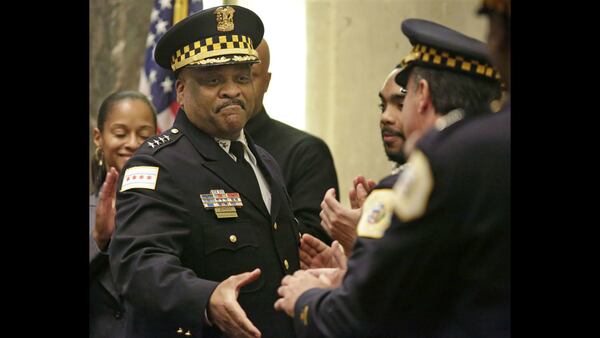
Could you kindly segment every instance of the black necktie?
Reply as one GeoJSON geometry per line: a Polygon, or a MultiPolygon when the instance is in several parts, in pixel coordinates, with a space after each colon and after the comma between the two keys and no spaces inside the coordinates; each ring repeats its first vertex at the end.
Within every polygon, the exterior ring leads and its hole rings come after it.
{"type": "Polygon", "coordinates": [[[245,160],[244,155],[244,145],[239,141],[232,141],[230,145],[229,152],[235,156],[237,165],[239,166],[245,178],[245,181],[250,183],[253,192],[254,198],[259,198],[259,200],[253,202],[264,204],[264,201],[262,195],[259,184],[254,171],[249,163],[245,160]]]}

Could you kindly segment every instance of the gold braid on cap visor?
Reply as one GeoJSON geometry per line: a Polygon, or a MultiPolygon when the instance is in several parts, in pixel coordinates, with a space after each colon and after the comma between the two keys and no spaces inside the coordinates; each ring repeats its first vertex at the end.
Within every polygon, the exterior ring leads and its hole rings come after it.
{"type": "Polygon", "coordinates": [[[222,36],[211,37],[193,42],[177,50],[171,58],[171,68],[174,71],[188,65],[198,65],[228,63],[232,61],[237,62],[254,61],[258,60],[258,54],[253,47],[252,40],[248,37],[241,35],[220,35],[222,36]]]}

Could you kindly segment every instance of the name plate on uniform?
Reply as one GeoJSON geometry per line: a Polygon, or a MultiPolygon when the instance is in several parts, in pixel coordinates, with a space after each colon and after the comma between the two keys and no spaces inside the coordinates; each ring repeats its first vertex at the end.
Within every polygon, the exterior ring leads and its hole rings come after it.
{"type": "Polygon", "coordinates": [[[209,194],[199,194],[202,201],[204,208],[208,210],[214,209],[217,218],[232,218],[239,217],[235,209],[243,206],[239,193],[227,193],[223,190],[211,190],[209,194]]]}

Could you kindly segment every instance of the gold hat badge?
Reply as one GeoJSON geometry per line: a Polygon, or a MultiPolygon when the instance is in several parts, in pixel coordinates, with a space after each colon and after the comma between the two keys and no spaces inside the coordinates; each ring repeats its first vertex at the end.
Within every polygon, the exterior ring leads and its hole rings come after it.
{"type": "Polygon", "coordinates": [[[217,30],[225,32],[234,30],[233,16],[235,11],[231,6],[227,6],[225,7],[219,7],[213,12],[216,16],[217,24],[217,30]]]}

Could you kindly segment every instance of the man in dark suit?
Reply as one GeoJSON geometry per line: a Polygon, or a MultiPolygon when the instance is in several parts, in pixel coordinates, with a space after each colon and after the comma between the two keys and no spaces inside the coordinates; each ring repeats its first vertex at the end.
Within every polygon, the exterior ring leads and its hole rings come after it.
{"type": "Polygon", "coordinates": [[[266,149],[277,161],[281,167],[285,181],[287,190],[292,200],[294,212],[299,221],[305,225],[310,233],[326,243],[331,243],[331,238],[321,225],[319,214],[321,210],[320,205],[322,199],[328,189],[333,188],[338,191],[338,182],[334,162],[330,151],[326,143],[317,137],[276,120],[270,118],[263,104],[263,98],[268,89],[271,77],[269,70],[270,54],[267,42],[263,39],[257,49],[261,62],[252,66],[253,81],[257,96],[256,109],[247,124],[245,129],[257,144],[266,149]]]}
{"type": "Polygon", "coordinates": [[[298,245],[300,232],[306,231],[295,220],[280,170],[275,159],[253,141],[243,129],[256,103],[251,74],[251,64],[260,61],[254,47],[260,43],[264,29],[260,17],[246,8],[231,5],[200,11],[174,25],[157,43],[154,56],[158,64],[175,72],[177,97],[181,107],[172,128],[146,141],[124,167],[118,183],[116,230],[109,249],[111,267],[119,293],[124,297],[128,337],[202,336],[207,337],[236,336],[251,337],[294,337],[292,321],[272,308],[279,282],[282,277],[299,269],[298,245]]]}
{"type": "Polygon", "coordinates": [[[473,114],[490,104],[480,97],[480,86],[496,79],[497,72],[489,65],[483,44],[448,28],[425,20],[410,19],[403,21],[402,30],[415,48],[402,60],[396,82],[407,89],[403,110],[405,134],[422,136],[410,131],[423,119],[433,118],[432,111],[448,111],[443,117],[435,118],[434,127],[418,140],[407,161],[407,167],[396,182],[391,200],[394,216],[390,225],[382,225],[378,220],[383,212],[372,213],[372,222],[366,224],[350,258],[345,275],[337,288],[323,288],[335,286],[330,274],[303,271],[284,278],[278,292],[282,297],[274,305],[294,317],[296,333],[302,337],[509,337],[510,331],[510,114],[505,111],[485,114],[473,114]],[[439,97],[440,76],[456,87],[439,97]],[[452,77],[468,81],[459,86],[452,77]],[[452,90],[459,90],[458,95],[450,95],[452,90]]]}

